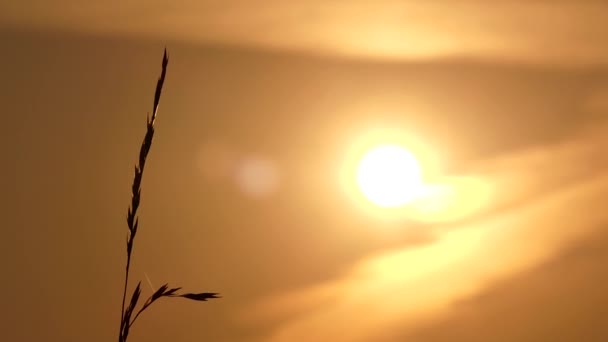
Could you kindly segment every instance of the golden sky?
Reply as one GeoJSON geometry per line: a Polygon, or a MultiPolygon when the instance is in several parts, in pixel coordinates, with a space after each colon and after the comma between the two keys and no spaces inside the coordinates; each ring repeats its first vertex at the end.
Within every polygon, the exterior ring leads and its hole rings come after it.
{"type": "Polygon", "coordinates": [[[116,337],[123,277],[125,222],[132,173],[164,46],[169,46],[170,63],[145,180],[132,277],[143,280],[145,296],[151,292],[145,275],[155,287],[165,282],[191,290],[222,292],[223,299],[204,303],[166,299],[144,314],[133,330],[132,341],[294,342],[605,341],[608,331],[606,322],[608,265],[608,139],[608,90],[607,5],[602,1],[166,1],[115,1],[95,2],[22,0],[0,4],[2,134],[0,138],[3,237],[0,241],[4,292],[0,336],[7,341],[108,341],[116,337]],[[362,143],[397,136],[420,156],[437,186],[432,196],[389,212],[353,197],[341,177],[352,167],[349,157],[362,143]]]}
{"type": "Polygon", "coordinates": [[[396,59],[416,59],[449,57],[468,58],[489,57],[502,60],[535,63],[581,64],[605,64],[608,57],[608,49],[603,42],[608,32],[608,25],[605,20],[608,3],[599,0],[507,1],[464,0],[460,1],[356,0],[317,0],[295,1],[269,0],[222,0],[132,1],[114,0],[85,2],[73,0],[48,1],[44,0],[5,1],[1,6],[0,19],[12,25],[119,34],[136,34],[198,42],[301,51],[309,53],[396,59]]]}

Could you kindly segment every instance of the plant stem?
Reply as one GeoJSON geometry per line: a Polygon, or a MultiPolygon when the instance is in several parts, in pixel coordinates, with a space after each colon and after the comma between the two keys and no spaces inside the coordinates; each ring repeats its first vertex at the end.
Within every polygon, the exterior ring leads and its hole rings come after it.
{"type": "Polygon", "coordinates": [[[131,257],[129,252],[127,258],[125,277],[124,287],[123,294],[121,310],[121,320],[119,332],[119,342],[124,342],[123,337],[124,315],[125,307],[124,309],[127,292],[128,283],[129,275],[130,261],[131,257]]]}
{"type": "Polygon", "coordinates": [[[125,279],[121,309],[121,318],[118,342],[126,342],[131,323],[130,318],[139,296],[139,285],[136,291],[138,293],[131,298],[131,304],[128,309],[129,313],[125,311],[125,307],[129,276],[131,257],[134,243],[134,239],[137,232],[138,224],[137,212],[139,207],[141,196],[141,183],[143,178],[143,174],[147,157],[152,144],[154,133],[154,124],[165,78],[168,61],[167,53],[165,48],[163,57],[161,74],[157,82],[154,99],[152,115],[148,117],[146,125],[147,129],[140,150],[138,163],[135,167],[135,171],[132,188],[132,193],[131,204],[128,210],[127,217],[127,221],[129,232],[127,239],[127,261],[125,271],[125,279]]]}

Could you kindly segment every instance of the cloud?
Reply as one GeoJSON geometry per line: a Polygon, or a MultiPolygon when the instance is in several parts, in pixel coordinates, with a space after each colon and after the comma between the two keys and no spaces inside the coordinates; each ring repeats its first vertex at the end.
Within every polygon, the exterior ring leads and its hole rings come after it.
{"type": "Polygon", "coordinates": [[[393,250],[367,257],[359,262],[345,275],[323,283],[267,299],[248,309],[256,314],[256,320],[269,320],[286,317],[267,340],[274,342],[297,341],[378,341],[390,330],[411,331],[444,317],[454,304],[477,295],[498,281],[516,276],[550,260],[574,243],[604,229],[602,225],[608,218],[604,199],[608,191],[608,157],[605,153],[608,141],[599,134],[590,136],[588,132],[582,132],[567,142],[521,152],[478,165],[470,174],[483,175],[494,182],[495,197],[515,204],[466,221],[444,231],[438,240],[430,244],[393,250]]]}
{"type": "Polygon", "coordinates": [[[443,341],[505,341],[604,341],[608,333],[608,328],[605,323],[605,309],[608,304],[608,295],[603,286],[608,278],[608,271],[605,266],[608,262],[608,229],[601,230],[583,240],[574,242],[564,251],[550,261],[514,277],[497,282],[490,288],[477,295],[454,304],[443,319],[421,327],[415,331],[402,332],[396,329],[388,333],[383,342],[412,341],[438,342],[443,341]]]}
{"type": "Polygon", "coordinates": [[[254,1],[233,0],[129,1],[109,0],[102,2],[24,0],[0,3],[0,22],[10,25],[122,34],[141,34],[156,38],[171,38],[202,43],[214,43],[272,49],[301,51],[306,53],[399,60],[458,57],[496,59],[529,63],[548,63],[566,65],[606,64],[608,60],[608,47],[603,42],[608,32],[608,23],[603,19],[608,5],[601,1],[473,1],[445,2],[380,0],[368,1],[309,0],[295,1],[270,0],[254,1]]]}
{"type": "Polygon", "coordinates": [[[591,118],[595,119],[594,121],[604,120],[605,121],[608,116],[608,86],[594,90],[585,100],[582,105],[582,112],[586,114],[591,118]]]}

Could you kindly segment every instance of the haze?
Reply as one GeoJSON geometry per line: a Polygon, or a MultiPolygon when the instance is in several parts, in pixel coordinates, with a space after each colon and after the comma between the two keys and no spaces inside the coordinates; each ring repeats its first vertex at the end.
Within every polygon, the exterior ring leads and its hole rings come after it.
{"type": "Polygon", "coordinates": [[[602,1],[330,1],[115,1],[93,2],[26,0],[0,3],[2,136],[1,261],[4,296],[0,335],[5,341],[110,341],[116,338],[125,258],[124,243],[131,178],[165,45],[169,50],[170,62],[155,137],[144,179],[140,223],[132,275],[145,285],[144,295],[165,282],[191,290],[221,292],[223,299],[202,303],[167,299],[144,314],[129,341],[297,342],[605,341],[607,337],[608,191],[608,44],[607,4],[602,1]],[[390,215],[354,197],[339,179],[346,159],[363,135],[397,129],[425,143],[438,191],[390,215]]]}

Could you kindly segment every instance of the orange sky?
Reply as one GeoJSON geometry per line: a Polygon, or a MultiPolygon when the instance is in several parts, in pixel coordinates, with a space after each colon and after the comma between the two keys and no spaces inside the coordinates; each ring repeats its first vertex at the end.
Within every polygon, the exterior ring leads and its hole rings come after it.
{"type": "Polygon", "coordinates": [[[608,49],[602,42],[608,31],[604,13],[608,10],[608,3],[596,0],[516,1],[496,1],[468,0],[460,1],[338,0],[283,1],[279,0],[218,0],[138,1],[109,0],[100,2],[26,0],[1,4],[0,20],[15,26],[48,27],[89,32],[145,35],[149,37],[175,38],[188,41],[293,50],[317,54],[335,54],[346,56],[398,59],[416,59],[449,57],[466,58],[488,57],[501,60],[538,63],[577,64],[588,63],[605,65],[608,55],[608,49]]]}
{"type": "Polygon", "coordinates": [[[5,296],[0,336],[9,341],[108,341],[116,337],[124,262],[125,214],[133,169],[164,46],[168,46],[171,60],[147,170],[132,277],[145,281],[144,296],[150,292],[144,273],[156,287],[165,282],[191,290],[217,291],[225,298],[207,303],[168,300],[152,307],[133,330],[132,341],[272,342],[604,341],[606,336],[608,239],[604,206],[608,192],[607,124],[608,104],[608,51],[602,42],[608,31],[603,15],[608,8],[602,1],[460,1],[456,2],[388,1],[239,1],[57,2],[27,1],[0,4],[0,36],[4,42],[0,60],[3,133],[0,137],[3,232],[0,242],[5,296]],[[447,205],[462,211],[457,214],[422,214],[410,206],[390,220],[354,199],[341,187],[341,168],[359,138],[375,129],[402,132],[423,141],[437,163],[447,205]]]}

